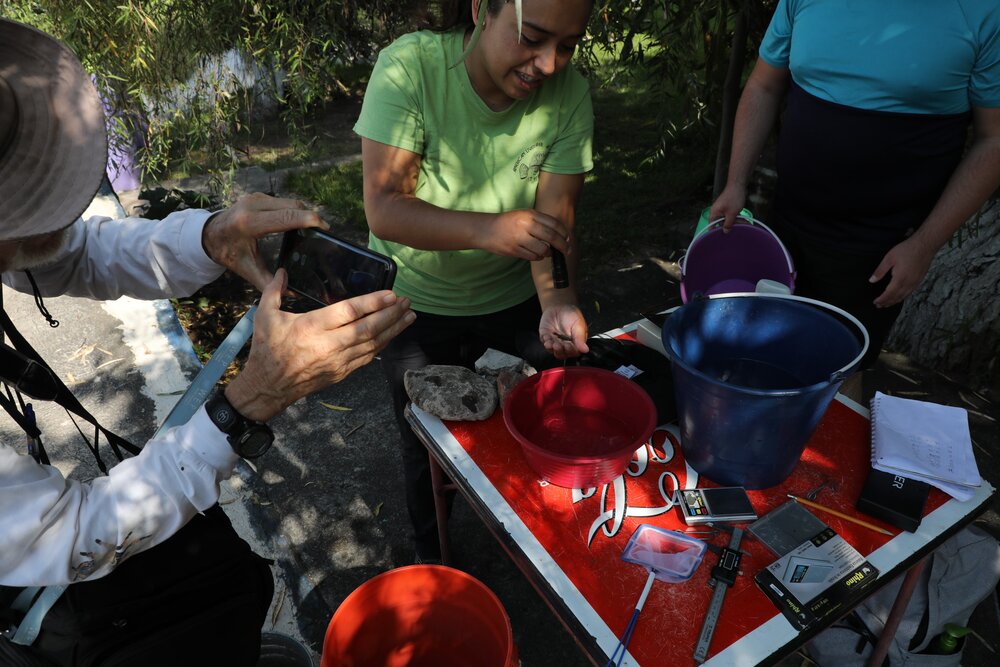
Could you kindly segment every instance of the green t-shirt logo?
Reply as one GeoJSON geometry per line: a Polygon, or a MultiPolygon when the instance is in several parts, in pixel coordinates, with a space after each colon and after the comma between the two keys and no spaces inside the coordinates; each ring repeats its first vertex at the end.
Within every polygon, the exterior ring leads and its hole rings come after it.
{"type": "Polygon", "coordinates": [[[514,170],[521,180],[528,179],[530,183],[536,181],[541,167],[546,157],[548,150],[544,143],[538,142],[521,152],[514,164],[514,170]]]}

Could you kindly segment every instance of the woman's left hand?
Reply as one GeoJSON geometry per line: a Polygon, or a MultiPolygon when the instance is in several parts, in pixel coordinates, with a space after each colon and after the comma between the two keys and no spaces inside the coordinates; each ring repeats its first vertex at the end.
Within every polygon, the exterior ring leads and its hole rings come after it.
{"type": "Polygon", "coordinates": [[[567,305],[561,304],[548,307],[543,312],[539,326],[539,335],[544,347],[558,359],[565,359],[575,357],[588,352],[589,348],[586,342],[588,335],[588,327],[581,311],[574,305],[567,305]]]}
{"type": "Polygon", "coordinates": [[[901,302],[917,288],[929,269],[936,252],[936,248],[929,247],[914,235],[893,247],[885,256],[870,278],[870,283],[877,283],[891,272],[891,278],[887,287],[873,302],[877,308],[891,307],[901,302]]]}

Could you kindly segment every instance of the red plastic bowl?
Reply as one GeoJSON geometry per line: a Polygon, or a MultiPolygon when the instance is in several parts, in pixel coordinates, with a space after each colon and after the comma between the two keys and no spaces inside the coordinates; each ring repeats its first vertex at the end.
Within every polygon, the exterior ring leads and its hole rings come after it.
{"type": "Polygon", "coordinates": [[[565,367],[546,370],[523,380],[510,391],[504,402],[504,421],[509,431],[520,444],[530,466],[545,480],[558,486],[570,488],[590,488],[609,482],[624,472],[634,452],[650,438],[655,427],[656,411],[651,398],[635,383],[610,371],[587,367],[565,367]]]}

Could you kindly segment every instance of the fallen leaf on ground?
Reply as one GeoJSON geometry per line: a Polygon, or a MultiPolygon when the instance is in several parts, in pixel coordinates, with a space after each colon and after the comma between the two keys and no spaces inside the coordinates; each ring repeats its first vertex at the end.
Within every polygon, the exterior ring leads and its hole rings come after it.
{"type": "Polygon", "coordinates": [[[272,614],[271,620],[272,626],[276,623],[282,609],[286,594],[287,590],[286,588],[282,587],[281,591],[280,591],[278,600],[273,609],[272,614]]]}
{"type": "Polygon", "coordinates": [[[82,360],[90,354],[96,348],[96,344],[91,344],[87,345],[82,345],[71,355],[67,357],[67,361],[75,361],[82,360]]]}

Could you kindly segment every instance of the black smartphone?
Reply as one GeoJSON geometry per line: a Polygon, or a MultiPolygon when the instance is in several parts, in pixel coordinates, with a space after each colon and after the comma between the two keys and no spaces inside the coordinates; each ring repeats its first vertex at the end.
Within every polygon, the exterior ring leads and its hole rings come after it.
{"type": "Polygon", "coordinates": [[[716,521],[721,522],[736,522],[757,520],[757,515],[743,487],[720,487],[722,488],[682,489],[677,491],[678,503],[685,521],[689,525],[716,521]]]}
{"type": "Polygon", "coordinates": [[[396,272],[396,263],[390,258],[317,229],[301,229],[285,232],[276,265],[288,271],[288,290],[292,293],[284,298],[282,309],[294,312],[306,312],[352,297],[392,287],[396,272]]]}

